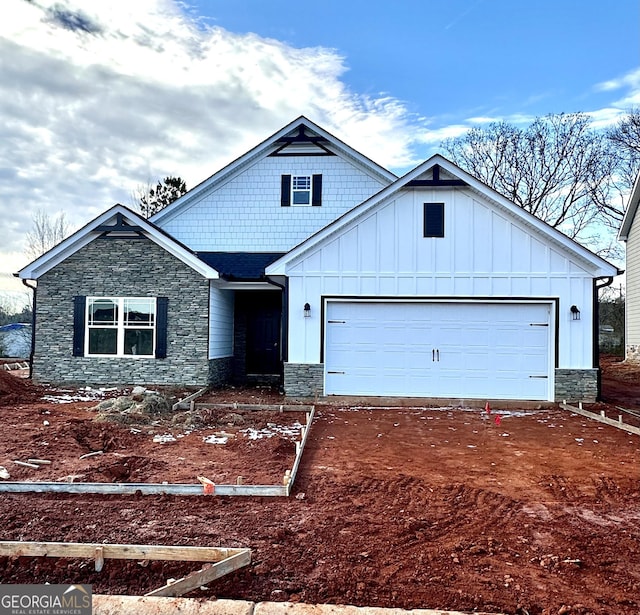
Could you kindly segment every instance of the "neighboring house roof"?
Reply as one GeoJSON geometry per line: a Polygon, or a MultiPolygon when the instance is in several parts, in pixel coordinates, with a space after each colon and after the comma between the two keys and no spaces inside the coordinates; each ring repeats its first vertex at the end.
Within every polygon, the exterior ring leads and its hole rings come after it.
{"type": "Polygon", "coordinates": [[[571,254],[589,267],[595,277],[616,275],[621,272],[616,267],[540,219],[515,204],[441,155],[436,154],[400,178],[316,233],[294,248],[281,258],[268,266],[265,273],[269,275],[285,275],[287,266],[298,258],[357,220],[361,218],[373,209],[391,200],[402,190],[413,186],[430,188],[460,186],[470,189],[491,202],[499,209],[508,213],[536,231],[548,241],[571,254]],[[445,172],[441,178],[440,174],[441,170],[445,172]]]}
{"type": "Polygon", "coordinates": [[[11,323],[4,325],[0,326],[0,332],[4,332],[21,330],[28,327],[32,327],[30,323],[11,323]]]}
{"type": "Polygon", "coordinates": [[[623,241],[627,241],[628,237],[636,215],[636,213],[640,204],[640,173],[639,173],[634,183],[634,184],[618,235],[618,240],[623,241]]]}
{"type": "Polygon", "coordinates": [[[148,238],[207,279],[215,279],[220,278],[218,272],[201,260],[188,248],[168,235],[161,229],[135,212],[120,204],[116,205],[97,217],[75,233],[26,266],[14,275],[24,279],[37,279],[45,273],[88,244],[99,236],[105,234],[112,236],[129,236],[136,234],[148,238]]]}
{"type": "Polygon", "coordinates": [[[196,255],[203,261],[218,272],[221,277],[230,281],[255,281],[264,278],[265,267],[283,256],[283,252],[266,253],[232,252],[197,252],[196,255]]]}
{"type": "Polygon", "coordinates": [[[333,152],[351,160],[371,174],[377,176],[385,183],[393,182],[397,179],[396,175],[368,158],[305,117],[301,116],[240,157],[218,171],[172,203],[150,218],[156,224],[162,224],[171,219],[180,212],[200,199],[203,193],[221,185],[233,178],[260,159],[275,153],[299,140],[301,142],[312,142],[323,150],[333,152]]]}

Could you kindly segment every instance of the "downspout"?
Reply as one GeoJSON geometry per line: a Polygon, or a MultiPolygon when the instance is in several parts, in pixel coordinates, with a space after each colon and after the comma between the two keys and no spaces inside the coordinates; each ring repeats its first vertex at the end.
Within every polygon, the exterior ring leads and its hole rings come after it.
{"type": "Polygon", "coordinates": [[[593,350],[593,367],[597,369],[597,391],[596,400],[601,402],[601,371],[599,367],[600,352],[599,345],[599,291],[603,288],[610,286],[613,282],[614,276],[606,276],[593,279],[593,342],[592,346],[593,350]],[[599,280],[603,283],[598,284],[599,280]]]}
{"type": "Polygon", "coordinates": [[[36,297],[37,285],[30,285],[26,279],[22,279],[22,283],[33,291],[32,308],[32,327],[31,344],[29,360],[29,379],[33,379],[33,364],[35,352],[36,326],[36,297]]]}

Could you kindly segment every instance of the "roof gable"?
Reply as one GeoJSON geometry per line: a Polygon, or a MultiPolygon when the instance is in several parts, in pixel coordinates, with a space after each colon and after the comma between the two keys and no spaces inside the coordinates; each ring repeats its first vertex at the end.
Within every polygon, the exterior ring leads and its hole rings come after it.
{"type": "Polygon", "coordinates": [[[282,258],[268,266],[266,270],[266,275],[285,275],[288,269],[311,251],[331,241],[338,235],[347,231],[372,212],[383,207],[404,192],[414,188],[438,189],[445,188],[470,189],[493,207],[524,225],[541,240],[570,255],[582,263],[595,276],[612,276],[618,273],[617,268],[562,233],[510,201],[441,155],[434,155],[399,179],[322,229],[294,248],[282,258]]]}
{"type": "Polygon", "coordinates": [[[161,226],[178,215],[192,204],[200,200],[205,194],[229,181],[260,159],[269,156],[285,156],[302,155],[315,156],[338,155],[349,160],[357,166],[386,183],[395,181],[397,176],[371,160],[305,117],[301,116],[240,157],[218,171],[168,206],[152,216],[151,221],[161,226]]]}
{"type": "Polygon", "coordinates": [[[189,249],[172,238],[156,226],[136,213],[120,204],[116,204],[111,208],[22,269],[15,275],[24,279],[36,279],[100,236],[125,237],[141,236],[149,239],[208,279],[217,279],[219,276],[217,271],[201,260],[189,249]]]}

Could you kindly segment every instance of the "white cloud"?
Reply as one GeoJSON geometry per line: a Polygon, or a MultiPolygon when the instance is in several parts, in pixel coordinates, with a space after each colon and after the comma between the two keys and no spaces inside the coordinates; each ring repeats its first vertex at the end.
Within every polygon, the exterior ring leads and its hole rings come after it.
{"type": "Polygon", "coordinates": [[[44,209],[54,215],[62,209],[73,227],[78,227],[117,201],[131,205],[134,188],[169,174],[182,176],[192,187],[302,113],[381,164],[392,168],[412,163],[412,118],[400,101],[388,96],[364,97],[350,91],[340,79],[346,69],[341,54],[329,48],[297,48],[253,34],[232,34],[221,28],[207,26],[181,11],[180,3],[170,0],[112,0],[100,3],[89,0],[7,0],[5,10],[12,17],[0,23],[0,209],[6,239],[0,264],[2,272],[16,266],[15,256],[9,259],[7,252],[20,253],[33,211],[44,209]]]}
{"type": "Polygon", "coordinates": [[[622,76],[596,84],[594,88],[597,91],[612,91],[624,88],[629,88],[636,91],[640,90],[640,67],[622,76]]]}

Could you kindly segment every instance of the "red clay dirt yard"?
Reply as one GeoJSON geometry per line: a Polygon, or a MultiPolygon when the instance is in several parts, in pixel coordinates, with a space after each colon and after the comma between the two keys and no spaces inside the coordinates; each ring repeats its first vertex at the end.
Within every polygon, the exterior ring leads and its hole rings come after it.
{"type": "MultiPolygon", "coordinates": [[[[252,549],[251,565],[188,595],[195,598],[229,598],[396,607],[494,611],[525,615],[577,614],[636,615],[640,612],[640,437],[553,406],[509,405],[509,409],[415,407],[387,408],[356,407],[340,400],[316,403],[316,413],[291,498],[265,497],[26,494],[0,494],[3,540],[89,542],[241,547],[252,549]]],[[[278,483],[295,456],[294,437],[301,419],[296,414],[202,411],[177,417],[159,410],[142,420],[115,420],[94,409],[101,400],[124,392],[73,391],[66,393],[38,388],[15,376],[0,371],[0,413],[4,427],[0,447],[0,463],[14,480],[49,480],[83,482],[195,482],[199,474],[219,482],[278,483]],[[36,470],[13,463],[30,458],[51,460],[36,470]],[[226,443],[212,444],[204,440],[212,434],[229,434],[226,443]],[[85,453],[103,451],[80,460],[85,453]]],[[[141,595],[193,570],[193,564],[110,560],[99,574],[89,560],[0,557],[1,583],[91,583],[96,593],[141,595]]],[[[604,360],[605,401],[590,408],[617,419],[620,407],[640,411],[640,373],[620,362],[604,360]]],[[[211,393],[209,401],[280,405],[286,400],[268,389],[228,390],[211,393]]],[[[640,426],[637,416],[625,415],[625,421],[640,426]]]]}

